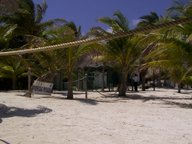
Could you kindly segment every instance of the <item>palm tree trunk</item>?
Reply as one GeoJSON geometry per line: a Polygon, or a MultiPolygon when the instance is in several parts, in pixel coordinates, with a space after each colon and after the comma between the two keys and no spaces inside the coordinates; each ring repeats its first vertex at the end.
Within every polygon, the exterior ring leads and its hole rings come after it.
{"type": "Polygon", "coordinates": [[[68,75],[68,85],[67,86],[68,90],[67,95],[67,99],[73,99],[73,95],[72,82],[72,73],[69,72],[68,75]]]}
{"type": "Polygon", "coordinates": [[[127,78],[127,72],[124,70],[121,74],[120,84],[119,91],[119,96],[122,97],[126,96],[127,84],[126,86],[127,78]]]}
{"type": "Polygon", "coordinates": [[[142,76],[142,91],[145,91],[146,90],[145,85],[145,76],[142,76]]]}
{"type": "Polygon", "coordinates": [[[155,91],[155,73],[153,69],[153,91],[155,91]]]}
{"type": "Polygon", "coordinates": [[[105,86],[105,70],[103,65],[102,74],[102,92],[104,92],[105,86]]]}
{"type": "Polygon", "coordinates": [[[178,93],[181,93],[181,83],[179,83],[178,86],[178,93]]]}
{"type": "Polygon", "coordinates": [[[72,77],[73,67],[72,60],[73,62],[72,57],[72,48],[67,49],[69,50],[68,53],[68,88],[67,99],[73,99],[73,95],[72,82],[72,77]]]}
{"type": "Polygon", "coordinates": [[[144,70],[142,71],[141,72],[142,85],[142,91],[145,91],[146,90],[145,83],[146,81],[145,76],[147,72],[147,70],[144,70]]]}
{"type": "Polygon", "coordinates": [[[12,79],[12,89],[15,90],[16,90],[17,86],[17,80],[16,76],[13,76],[12,79]]]}

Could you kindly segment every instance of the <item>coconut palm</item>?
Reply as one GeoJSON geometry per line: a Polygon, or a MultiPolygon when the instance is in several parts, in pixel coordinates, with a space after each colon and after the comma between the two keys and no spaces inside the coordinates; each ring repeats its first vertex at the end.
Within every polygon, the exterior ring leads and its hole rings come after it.
{"type": "Polygon", "coordinates": [[[178,92],[182,91],[181,90],[181,85],[191,70],[191,65],[188,60],[191,55],[192,50],[192,46],[191,45],[184,42],[184,41],[173,38],[166,39],[168,40],[164,42],[151,52],[147,57],[151,59],[153,59],[154,60],[148,63],[151,67],[160,67],[163,69],[167,70],[167,73],[170,79],[174,82],[178,84],[178,92]]]}
{"type": "Polygon", "coordinates": [[[178,0],[175,0],[172,7],[170,7],[167,11],[168,16],[172,17],[170,18],[176,19],[186,17],[191,17],[192,11],[192,2],[191,0],[187,1],[183,2],[185,1],[178,0]]]}
{"type": "MultiPolygon", "coordinates": [[[[3,78],[8,78],[12,79],[12,88],[15,89],[17,88],[17,78],[21,76],[22,76],[25,71],[25,68],[20,66],[22,65],[22,60],[18,57],[3,57],[1,58],[0,59],[0,77],[3,78]]],[[[0,49],[3,50],[8,48],[10,41],[13,37],[14,33],[15,28],[16,30],[16,25],[7,25],[5,24],[0,27],[0,49]]]]}
{"type": "Polygon", "coordinates": [[[17,48],[22,46],[28,43],[33,43],[35,38],[43,37],[43,32],[50,26],[51,26],[56,23],[60,22],[65,23],[66,21],[62,19],[56,19],[43,22],[42,21],[46,12],[47,8],[47,4],[46,4],[45,0],[43,0],[42,4],[34,4],[32,0],[18,0],[17,3],[18,3],[18,7],[16,11],[12,14],[4,15],[0,17],[1,23],[2,24],[17,25],[16,30],[15,28],[15,34],[10,43],[9,47],[12,48],[17,48]]]}
{"type": "MultiPolygon", "coordinates": [[[[35,56],[39,58],[37,58],[41,66],[42,67],[46,66],[47,67],[47,71],[52,71],[52,73],[56,73],[61,70],[64,71],[68,80],[67,88],[68,88],[67,98],[69,99],[73,99],[73,75],[74,71],[76,68],[78,61],[81,57],[82,56],[89,51],[90,47],[91,46],[80,45],[82,46],[69,47],[64,49],[41,53],[35,56]]],[[[74,22],[66,22],[65,24],[61,26],[55,27],[43,33],[47,43],[51,44],[55,44],[79,40],[83,38],[81,34],[81,27],[76,25],[74,22]]]]}
{"type": "MultiPolygon", "coordinates": [[[[57,72],[66,68],[66,64],[64,60],[65,58],[65,50],[60,49],[60,50],[45,51],[43,52],[37,53],[32,55],[31,59],[27,58],[32,62],[28,62],[30,63],[34,73],[37,77],[42,77],[40,76],[47,74],[45,73],[50,73],[54,76],[57,72]]],[[[42,44],[42,45],[46,44],[47,45],[51,45],[58,44],[71,41],[71,38],[74,32],[66,24],[62,24],[64,25],[55,26],[43,32],[44,40],[42,44]]]]}
{"type": "MultiPolygon", "coordinates": [[[[158,30],[157,30],[154,32],[144,33],[143,35],[139,35],[141,36],[143,40],[139,43],[143,46],[143,51],[141,55],[140,67],[140,71],[142,82],[142,90],[145,91],[145,79],[147,72],[149,68],[147,67],[142,67],[142,64],[146,63],[144,57],[148,54],[157,46],[159,41],[161,37],[160,31],[158,30]]],[[[155,12],[151,12],[149,15],[145,15],[140,17],[140,21],[137,26],[139,28],[141,28],[153,26],[158,24],[161,23],[166,20],[164,17],[160,16],[155,12]]],[[[154,84],[154,88],[155,90],[155,86],[154,84]]],[[[153,73],[154,75],[154,72],[153,73]]],[[[154,76],[153,77],[154,79],[154,76]]]]}
{"type": "MultiPolygon", "coordinates": [[[[188,24],[180,25],[167,29],[167,28],[160,30],[161,34],[162,35],[158,45],[157,46],[147,57],[151,59],[153,59],[153,61],[151,61],[151,65],[155,66],[159,66],[167,70],[168,75],[171,80],[178,84],[178,92],[180,92],[181,85],[184,81],[186,77],[190,73],[191,69],[191,51],[190,36],[192,32],[191,25],[192,27],[191,23],[188,24]]],[[[170,15],[169,20],[173,20],[172,13],[173,11],[175,15],[176,10],[178,10],[177,14],[177,18],[182,18],[187,16],[190,12],[190,5],[188,5],[184,9],[184,6],[177,2],[176,3],[177,5],[169,9],[168,10],[168,11],[170,15]],[[189,8],[189,10],[186,9],[189,8]]],[[[157,37],[159,34],[156,33],[157,37]]]]}
{"type": "MultiPolygon", "coordinates": [[[[192,44],[191,46],[192,25],[191,23],[187,23],[189,24],[179,25],[177,26],[172,28],[165,31],[164,32],[166,39],[164,42],[163,47],[160,48],[164,50],[156,50],[156,52],[161,53],[161,54],[166,57],[161,57],[160,60],[162,62],[157,62],[164,65],[164,67],[168,68],[169,77],[173,81],[178,84],[178,92],[182,91],[181,90],[181,84],[184,83],[187,78],[190,77],[191,73],[192,61],[191,56],[192,58],[192,44]]],[[[187,3],[182,3],[178,1],[175,1],[174,6],[168,9],[168,16],[174,19],[177,18],[183,18],[190,17],[192,12],[192,5],[191,1],[187,3]]]]}
{"type": "MultiPolygon", "coordinates": [[[[67,22],[66,21],[62,19],[56,19],[42,22],[45,13],[47,8],[46,2],[43,0],[43,4],[34,4],[32,0],[18,0],[17,3],[17,9],[13,12],[6,15],[1,15],[0,17],[1,23],[0,23],[2,27],[8,26],[7,30],[10,34],[11,31],[11,35],[6,34],[6,38],[2,43],[4,42],[2,49],[11,48],[32,48],[41,46],[45,45],[49,43],[46,36],[46,31],[50,28],[54,28],[58,26],[62,25],[67,22]]],[[[39,71],[41,74],[47,70],[51,68],[46,65],[45,65],[40,69],[40,65],[38,65],[38,60],[42,59],[43,57],[47,59],[47,61],[50,60],[50,56],[48,59],[49,54],[42,54],[41,52],[42,56],[40,59],[39,57],[41,56],[37,55],[26,55],[22,57],[22,61],[24,58],[28,64],[27,65],[32,67],[33,69],[38,71],[33,71],[36,75],[39,71]]],[[[54,67],[53,61],[52,64],[53,65],[49,65],[51,64],[51,62],[46,62],[50,64],[48,65],[54,67]]]]}
{"type": "Polygon", "coordinates": [[[156,12],[152,12],[148,15],[145,15],[140,17],[140,21],[137,26],[137,27],[141,27],[150,26],[154,25],[160,22],[161,16],[159,16],[156,12]]]}
{"type": "MultiPolygon", "coordinates": [[[[69,99],[73,99],[73,74],[75,66],[78,61],[78,60],[81,56],[82,52],[82,50],[80,46],[75,46],[77,47],[70,47],[64,50],[64,55],[65,59],[64,60],[66,64],[66,70],[68,82],[67,86],[68,90],[67,97],[69,99]]],[[[67,24],[67,27],[69,27],[71,31],[69,33],[69,41],[73,41],[80,40],[82,37],[81,32],[81,28],[80,26],[76,26],[74,22],[71,22],[67,24]]]]}
{"type": "Polygon", "coordinates": [[[1,26],[0,27],[0,50],[7,49],[9,45],[10,40],[13,38],[13,34],[15,29],[16,29],[16,25],[3,25],[1,26]]]}
{"type": "MultiPolygon", "coordinates": [[[[109,62],[113,63],[113,66],[116,66],[120,74],[119,87],[119,96],[125,96],[126,94],[128,73],[130,73],[134,71],[135,70],[139,60],[137,59],[140,54],[140,47],[137,46],[137,42],[139,41],[138,37],[132,35],[132,36],[121,38],[115,39],[108,41],[103,42],[103,43],[105,47],[103,50],[103,54],[105,58],[106,61],[109,62]]],[[[99,21],[107,25],[111,29],[112,33],[105,30],[101,28],[93,28],[91,32],[97,36],[114,34],[120,32],[126,32],[130,31],[128,21],[123,14],[119,11],[118,11],[114,13],[113,17],[104,17],[99,19],[99,21]]]]}
{"type": "Polygon", "coordinates": [[[17,87],[17,79],[22,76],[26,73],[26,68],[28,68],[23,66],[24,64],[22,60],[22,59],[17,56],[13,56],[9,58],[1,58],[0,63],[0,77],[3,78],[8,78],[12,79],[12,89],[14,89],[14,91],[17,87]]]}

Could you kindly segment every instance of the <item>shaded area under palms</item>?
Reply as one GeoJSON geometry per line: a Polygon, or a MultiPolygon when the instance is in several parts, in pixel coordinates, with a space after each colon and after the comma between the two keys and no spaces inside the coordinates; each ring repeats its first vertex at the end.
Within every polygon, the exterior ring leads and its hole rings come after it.
{"type": "Polygon", "coordinates": [[[85,104],[94,105],[98,105],[100,103],[108,103],[125,102],[131,100],[138,101],[142,101],[143,103],[151,101],[155,102],[153,101],[163,102],[159,104],[165,105],[174,106],[181,108],[190,109],[192,109],[192,101],[191,103],[192,97],[182,97],[164,96],[155,96],[157,95],[144,96],[141,94],[130,93],[125,96],[127,97],[117,97],[116,95],[112,94],[106,95],[101,98],[97,99],[87,99],[89,100],[83,99],[76,99],[79,101],[85,104]]]}

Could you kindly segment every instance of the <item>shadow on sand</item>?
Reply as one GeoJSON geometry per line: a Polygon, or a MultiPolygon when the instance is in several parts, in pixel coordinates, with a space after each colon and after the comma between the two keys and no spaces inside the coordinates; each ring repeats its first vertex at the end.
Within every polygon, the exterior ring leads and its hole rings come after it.
{"type": "Polygon", "coordinates": [[[190,109],[192,109],[192,103],[183,103],[170,101],[164,101],[164,104],[168,105],[172,105],[177,106],[181,108],[190,109]]]}
{"type": "MultiPolygon", "coordinates": [[[[101,94],[101,97],[97,98],[90,98],[86,99],[82,98],[75,98],[72,100],[77,101],[78,101],[84,104],[95,106],[99,104],[100,103],[114,103],[118,102],[125,103],[130,100],[135,100],[144,102],[153,101],[158,101],[162,102],[162,104],[170,105],[174,105],[179,107],[182,108],[192,109],[192,103],[186,103],[182,102],[183,100],[192,102],[192,97],[170,97],[168,96],[160,97],[153,95],[147,96],[143,96],[138,93],[139,94],[133,93],[129,93],[124,97],[119,97],[115,94],[110,94],[103,92],[105,93],[101,94]],[[175,102],[176,100],[181,102],[175,102]]],[[[67,96],[49,96],[47,97],[45,96],[41,98],[48,98],[62,100],[69,100],[65,97],[67,96]]],[[[77,93],[76,95],[78,95],[77,93]]]]}
{"type": "MultiPolygon", "coordinates": [[[[192,97],[172,97],[174,96],[170,97],[169,96],[159,97],[154,95],[146,96],[142,96],[141,94],[137,93],[126,93],[128,94],[124,97],[118,97],[117,94],[112,94],[100,92],[98,93],[102,96],[98,98],[90,98],[86,99],[82,98],[75,98],[72,100],[76,100],[84,104],[96,106],[97,105],[100,103],[113,103],[120,102],[124,103],[130,100],[135,100],[144,102],[153,101],[159,101],[163,103],[161,104],[169,105],[173,105],[181,108],[192,109],[192,97]],[[188,102],[189,103],[185,103],[187,100],[188,102]],[[186,101],[184,102],[182,101],[186,101]],[[178,102],[175,102],[176,101],[178,102]]],[[[48,98],[62,100],[68,100],[66,97],[66,93],[63,92],[58,94],[62,94],[62,96],[44,96],[40,98],[48,98]]],[[[74,93],[75,95],[82,94],[84,93],[74,93]]],[[[189,94],[189,92],[186,92],[182,94],[189,94]]]]}
{"type": "Polygon", "coordinates": [[[77,100],[82,103],[90,105],[97,105],[99,101],[98,101],[94,99],[89,99],[78,98],[74,100],[77,100]]]}
{"type": "Polygon", "coordinates": [[[130,94],[125,97],[126,99],[137,100],[142,100],[144,102],[152,100],[154,101],[157,100],[192,100],[192,98],[187,98],[183,97],[185,98],[175,97],[167,97],[169,96],[165,97],[160,97],[153,95],[145,97],[147,96],[143,96],[138,94],[130,94]]]}
{"type": "Polygon", "coordinates": [[[5,105],[0,104],[1,105],[0,110],[0,124],[2,121],[1,117],[2,118],[6,118],[18,116],[19,117],[33,117],[39,114],[46,113],[48,113],[52,111],[52,110],[43,106],[38,106],[37,108],[33,109],[26,109],[15,107],[9,107],[5,105]]]}
{"type": "Polygon", "coordinates": [[[103,97],[98,99],[84,100],[78,100],[81,102],[95,105],[99,103],[111,103],[122,102],[126,102],[130,100],[142,101],[143,102],[154,101],[158,101],[163,103],[161,104],[169,105],[173,105],[182,108],[188,109],[192,109],[192,97],[168,97],[170,96],[159,97],[154,95],[148,96],[143,96],[139,94],[132,93],[130,93],[125,96],[126,97],[119,97],[116,95],[112,94],[101,96],[103,97]],[[186,103],[186,101],[187,101],[189,102],[186,103]],[[184,100],[185,102],[183,102],[184,100]],[[176,101],[178,102],[175,102],[176,101]]]}
{"type": "Polygon", "coordinates": [[[137,100],[142,100],[143,102],[152,101],[161,101],[165,104],[168,105],[172,105],[177,106],[181,108],[192,109],[192,103],[184,103],[187,101],[188,101],[192,102],[192,98],[190,96],[189,98],[183,97],[185,98],[177,97],[159,97],[151,95],[152,96],[147,97],[139,95],[133,94],[135,95],[130,95],[127,97],[128,99],[137,100]],[[179,102],[175,102],[175,100],[179,101],[178,100],[182,102],[179,102]],[[184,102],[181,101],[184,100],[186,101],[184,102]]]}
{"type": "Polygon", "coordinates": [[[10,143],[4,140],[0,139],[0,143],[1,142],[4,144],[10,144],[10,143]]]}

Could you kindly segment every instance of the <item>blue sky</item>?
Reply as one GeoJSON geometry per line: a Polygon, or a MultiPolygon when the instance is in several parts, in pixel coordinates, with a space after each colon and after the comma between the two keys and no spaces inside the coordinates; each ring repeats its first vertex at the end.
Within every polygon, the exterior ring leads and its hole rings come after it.
{"type": "MultiPolygon", "coordinates": [[[[106,16],[112,16],[115,11],[119,10],[126,16],[130,23],[131,28],[136,23],[141,16],[149,14],[152,10],[156,12],[160,15],[164,15],[167,8],[168,8],[173,5],[173,0],[46,0],[48,7],[45,19],[62,18],[63,18],[69,21],[74,21],[76,24],[81,26],[83,32],[87,32],[91,27],[98,26],[104,26],[97,22],[97,19],[106,16]]],[[[40,3],[43,1],[41,0],[34,0],[35,3],[40,3]]]]}

